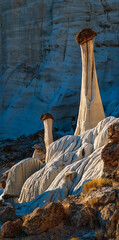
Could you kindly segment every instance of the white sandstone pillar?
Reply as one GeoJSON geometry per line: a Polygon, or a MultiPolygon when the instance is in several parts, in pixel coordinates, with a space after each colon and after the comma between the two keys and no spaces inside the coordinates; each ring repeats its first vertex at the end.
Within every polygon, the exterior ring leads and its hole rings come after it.
{"type": "Polygon", "coordinates": [[[80,104],[78,117],[76,129],[74,134],[77,135],[87,130],[95,127],[98,123],[99,122],[105,118],[105,116],[101,99],[99,89],[96,71],[95,65],[94,50],[94,38],[97,34],[93,31],[90,29],[84,29],[76,35],[76,39],[75,39],[78,45],[80,45],[81,49],[82,63],[82,83],[81,87],[80,104]]]}
{"type": "Polygon", "coordinates": [[[53,141],[52,127],[53,123],[53,119],[54,119],[52,115],[48,113],[45,113],[41,115],[40,120],[43,121],[44,125],[44,140],[46,148],[46,151],[49,146],[53,141]]]}

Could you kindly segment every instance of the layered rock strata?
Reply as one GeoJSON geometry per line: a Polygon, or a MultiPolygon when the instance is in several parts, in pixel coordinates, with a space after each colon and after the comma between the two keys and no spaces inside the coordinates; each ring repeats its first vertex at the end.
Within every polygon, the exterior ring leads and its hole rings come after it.
{"type": "Polygon", "coordinates": [[[60,130],[69,131],[71,128],[71,121],[72,117],[77,118],[80,99],[81,71],[81,62],[80,51],[77,47],[75,40],[76,33],[81,29],[86,28],[92,28],[98,35],[95,39],[95,51],[96,67],[98,76],[99,86],[106,116],[111,116],[119,117],[119,88],[118,81],[119,69],[117,65],[119,53],[118,52],[119,41],[118,36],[118,17],[119,7],[118,0],[97,1],[91,0],[76,1],[52,0],[44,1],[33,0],[27,1],[17,0],[1,0],[0,3],[0,137],[9,138],[16,138],[23,134],[28,135],[37,131],[44,127],[40,121],[40,117],[43,112],[51,112],[55,119],[55,126],[60,130]]]}
{"type": "Polygon", "coordinates": [[[34,158],[28,158],[22,161],[21,161],[13,166],[10,170],[8,174],[8,177],[6,182],[6,186],[4,192],[4,199],[7,194],[10,198],[10,194],[12,196],[18,197],[20,193],[22,187],[24,183],[27,179],[30,176],[35,172],[39,170],[39,169],[43,167],[43,165],[41,161],[34,158]]]}
{"type": "MultiPolygon", "coordinates": [[[[9,173],[7,183],[3,195],[8,194],[19,194],[19,203],[25,202],[32,201],[32,204],[28,203],[25,207],[26,211],[31,211],[37,206],[44,206],[47,202],[51,201],[55,202],[60,199],[61,200],[68,196],[69,194],[73,194],[80,193],[83,185],[85,181],[96,178],[100,178],[103,173],[103,160],[101,160],[101,152],[104,145],[108,143],[107,134],[107,129],[109,125],[114,123],[118,120],[113,117],[108,117],[102,121],[94,128],[83,133],[79,136],[66,136],[54,142],[50,145],[46,154],[46,163],[42,169],[37,170],[26,179],[22,182],[20,178],[17,185],[16,177],[21,173],[22,169],[20,166],[24,168],[24,162],[25,160],[21,162],[21,166],[19,163],[19,171],[16,170],[18,169],[17,165],[12,168],[9,173]]],[[[31,159],[32,163],[33,163],[34,159],[31,159]]],[[[28,165],[28,160],[26,160],[26,161],[28,165]]]]}

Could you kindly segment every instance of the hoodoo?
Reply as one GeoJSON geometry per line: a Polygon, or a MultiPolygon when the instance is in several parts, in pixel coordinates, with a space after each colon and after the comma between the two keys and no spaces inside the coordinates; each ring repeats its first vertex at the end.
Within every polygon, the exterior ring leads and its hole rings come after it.
{"type": "Polygon", "coordinates": [[[94,38],[97,34],[93,31],[90,29],[83,29],[83,30],[79,32],[76,36],[76,43],[81,46],[82,64],[82,82],[81,91],[80,104],[78,117],[77,124],[75,132],[75,135],[78,135],[83,132],[87,130],[95,127],[98,123],[99,122],[105,118],[105,116],[102,103],[100,94],[99,89],[96,71],[95,65],[94,52],[94,38]]]}
{"type": "Polygon", "coordinates": [[[45,113],[41,115],[40,120],[43,121],[44,125],[44,140],[46,149],[46,151],[49,146],[53,141],[52,127],[54,118],[53,117],[52,115],[48,113],[45,113]]]}

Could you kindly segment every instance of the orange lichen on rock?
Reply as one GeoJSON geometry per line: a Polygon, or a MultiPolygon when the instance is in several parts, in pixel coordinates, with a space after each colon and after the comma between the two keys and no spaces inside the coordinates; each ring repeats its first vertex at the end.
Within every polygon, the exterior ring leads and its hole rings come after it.
{"type": "Polygon", "coordinates": [[[84,29],[77,33],[75,40],[78,45],[81,45],[90,40],[96,36],[98,35],[91,29],[89,28],[85,29],[84,29]]]}

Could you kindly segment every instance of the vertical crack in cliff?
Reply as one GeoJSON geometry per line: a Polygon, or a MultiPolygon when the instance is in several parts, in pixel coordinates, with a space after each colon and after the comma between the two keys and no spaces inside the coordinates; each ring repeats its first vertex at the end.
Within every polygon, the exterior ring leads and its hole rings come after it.
{"type": "Polygon", "coordinates": [[[104,14],[106,14],[106,17],[109,24],[110,24],[113,31],[117,38],[118,44],[119,42],[119,38],[116,30],[115,29],[114,24],[113,24],[110,16],[109,15],[110,12],[113,11],[109,4],[108,5],[107,0],[101,0],[101,3],[104,10],[104,14]]]}
{"type": "Polygon", "coordinates": [[[69,16],[68,18],[68,26],[67,30],[65,43],[64,48],[63,61],[65,60],[66,52],[67,47],[67,43],[69,31],[69,16]]]}

